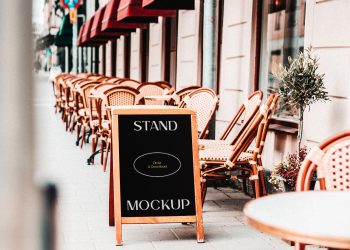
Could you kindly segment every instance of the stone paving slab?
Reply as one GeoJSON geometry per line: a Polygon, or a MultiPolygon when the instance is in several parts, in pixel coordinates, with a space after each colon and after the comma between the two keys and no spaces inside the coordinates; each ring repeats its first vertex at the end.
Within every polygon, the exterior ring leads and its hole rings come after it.
{"type": "MultiPolygon", "coordinates": [[[[242,206],[251,199],[241,192],[230,188],[209,189],[203,212],[204,226],[206,242],[199,245],[196,241],[196,234],[194,225],[170,224],[142,225],[123,225],[123,235],[124,245],[120,247],[115,246],[115,228],[108,226],[108,173],[104,173],[99,164],[90,166],[86,165],[86,160],[91,151],[90,144],[84,145],[83,150],[75,146],[75,134],[67,133],[59,115],[54,113],[53,104],[52,86],[47,83],[47,76],[38,76],[36,94],[34,101],[36,124],[35,136],[36,140],[36,155],[37,179],[42,182],[53,182],[58,188],[57,225],[57,240],[58,250],[98,250],[121,249],[138,249],[146,250],[163,249],[167,250],[178,249],[255,249],[263,250],[272,249],[294,249],[284,242],[259,232],[247,226],[242,213],[242,206]]],[[[94,161],[99,162],[99,157],[94,161]]]]}

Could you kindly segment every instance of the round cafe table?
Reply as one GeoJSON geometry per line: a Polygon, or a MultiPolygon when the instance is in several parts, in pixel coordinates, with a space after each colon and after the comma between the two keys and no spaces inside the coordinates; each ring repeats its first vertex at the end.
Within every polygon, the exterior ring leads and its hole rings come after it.
{"type": "Polygon", "coordinates": [[[295,192],[276,194],[260,198],[249,202],[244,209],[244,213],[250,225],[263,232],[288,240],[308,244],[312,244],[331,248],[346,249],[350,249],[350,192],[312,191],[307,192],[295,192]]]}

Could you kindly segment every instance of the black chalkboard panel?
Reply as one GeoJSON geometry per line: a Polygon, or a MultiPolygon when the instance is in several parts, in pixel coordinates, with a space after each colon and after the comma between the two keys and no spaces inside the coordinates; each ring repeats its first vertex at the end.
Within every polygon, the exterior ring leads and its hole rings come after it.
{"type": "Polygon", "coordinates": [[[118,116],[119,171],[120,179],[121,217],[140,217],[179,216],[196,215],[192,143],[192,136],[191,115],[162,114],[136,115],[123,114],[118,116]]]}

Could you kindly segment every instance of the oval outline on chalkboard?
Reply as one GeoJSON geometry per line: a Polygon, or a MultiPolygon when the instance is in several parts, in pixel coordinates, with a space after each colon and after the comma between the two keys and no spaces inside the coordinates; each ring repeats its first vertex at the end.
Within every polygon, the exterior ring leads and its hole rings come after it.
{"type": "Polygon", "coordinates": [[[161,152],[151,152],[140,155],[136,158],[133,163],[133,168],[134,166],[135,171],[142,175],[149,177],[155,178],[159,178],[166,177],[173,175],[178,172],[181,168],[182,166],[181,162],[178,157],[175,156],[169,153],[161,152]],[[162,154],[171,156],[175,158],[178,161],[179,165],[178,169],[174,172],[166,175],[160,176],[158,176],[148,175],[141,172],[136,168],[135,164],[138,159],[146,155],[153,154],[155,153],[162,154]]]}

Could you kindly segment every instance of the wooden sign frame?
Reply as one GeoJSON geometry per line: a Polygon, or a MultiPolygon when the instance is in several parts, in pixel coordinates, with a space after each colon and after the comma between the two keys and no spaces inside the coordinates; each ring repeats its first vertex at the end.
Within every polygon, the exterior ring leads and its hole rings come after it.
{"type": "Polygon", "coordinates": [[[187,109],[179,109],[175,107],[157,106],[125,106],[112,108],[112,141],[110,173],[110,177],[109,224],[112,225],[114,219],[116,230],[116,245],[122,245],[122,224],[137,224],[168,223],[196,223],[197,240],[198,244],[204,242],[204,235],[202,213],[202,207],[200,187],[200,170],[198,150],[198,139],[196,115],[194,111],[187,109]],[[195,215],[183,216],[133,217],[122,217],[121,206],[120,162],[119,151],[119,115],[190,115],[191,119],[191,128],[192,152],[193,164],[195,215]]]}

